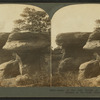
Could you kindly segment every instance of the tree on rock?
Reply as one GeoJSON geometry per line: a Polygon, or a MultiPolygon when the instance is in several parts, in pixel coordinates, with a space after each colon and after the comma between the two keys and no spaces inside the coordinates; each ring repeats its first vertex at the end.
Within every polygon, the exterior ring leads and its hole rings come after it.
{"type": "Polygon", "coordinates": [[[16,32],[22,31],[25,23],[25,20],[19,19],[14,21],[15,25],[15,27],[13,31],[16,32]]]}
{"type": "Polygon", "coordinates": [[[19,19],[14,21],[15,25],[14,29],[12,30],[15,32],[25,31],[36,32],[49,32],[50,30],[50,21],[49,17],[45,11],[38,11],[33,8],[26,7],[20,15],[22,18],[23,19],[19,19]]]}

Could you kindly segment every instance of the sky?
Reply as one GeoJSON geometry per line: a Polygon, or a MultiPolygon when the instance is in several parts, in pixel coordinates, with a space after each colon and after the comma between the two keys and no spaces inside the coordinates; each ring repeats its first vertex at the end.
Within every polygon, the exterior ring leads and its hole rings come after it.
{"type": "Polygon", "coordinates": [[[17,19],[21,18],[20,15],[23,11],[25,9],[23,8],[30,7],[32,8],[33,6],[36,10],[41,11],[42,9],[38,7],[29,5],[15,4],[0,4],[0,32],[11,32],[13,27],[14,27],[14,25],[13,21],[17,19]]]}
{"type": "Polygon", "coordinates": [[[61,8],[57,11],[56,12],[53,16],[51,22],[52,23],[51,26],[51,35],[52,33],[51,39],[51,43],[53,48],[57,47],[56,43],[55,42],[55,41],[57,34],[61,33],[70,32],[92,32],[94,29],[96,25],[95,20],[100,19],[100,4],[78,4],[76,5],[72,5],[66,6],[62,8],[61,8]]]}

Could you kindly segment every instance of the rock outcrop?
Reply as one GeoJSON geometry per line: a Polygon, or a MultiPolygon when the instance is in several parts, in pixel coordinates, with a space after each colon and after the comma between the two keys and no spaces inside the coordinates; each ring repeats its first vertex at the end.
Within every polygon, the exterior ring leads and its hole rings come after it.
{"type": "Polygon", "coordinates": [[[57,45],[62,46],[64,48],[83,48],[83,47],[85,44],[88,38],[91,33],[92,32],[70,32],[68,33],[62,33],[57,35],[56,40],[57,45]]]}
{"type": "Polygon", "coordinates": [[[1,64],[8,61],[12,59],[12,52],[4,50],[2,48],[5,44],[7,40],[10,33],[9,33],[4,32],[0,33],[0,64],[1,64]]]}
{"type": "Polygon", "coordinates": [[[46,70],[45,73],[45,74],[49,74],[49,70],[47,70],[50,66],[49,61],[50,63],[50,50],[47,49],[50,48],[50,36],[48,34],[40,33],[24,32],[20,32],[18,33],[12,33],[10,34],[6,43],[3,47],[3,49],[9,51],[14,52],[15,59],[16,59],[19,65],[19,70],[20,74],[18,75],[20,75],[18,79],[20,79],[24,80],[25,79],[21,78],[25,76],[22,76],[27,74],[27,75],[32,78],[32,75],[33,77],[36,73],[40,73],[43,69],[43,71],[46,70]]]}
{"type": "Polygon", "coordinates": [[[7,40],[10,33],[0,33],[0,49],[2,49],[2,48],[5,44],[7,40]]]}
{"type": "Polygon", "coordinates": [[[11,60],[9,61],[4,63],[0,65],[0,81],[2,79],[6,79],[15,77],[20,74],[19,70],[19,66],[17,61],[13,60],[11,60]]]}
{"type": "Polygon", "coordinates": [[[48,34],[38,33],[24,32],[20,32],[18,33],[14,33],[10,34],[8,39],[4,47],[3,48],[3,49],[16,51],[19,50],[23,50],[21,51],[25,50],[23,51],[28,50],[34,50],[35,48],[35,50],[43,48],[45,48],[45,47],[50,45],[50,41],[48,40],[50,40],[48,34]]]}
{"type": "Polygon", "coordinates": [[[59,65],[59,71],[65,72],[71,70],[76,69],[74,70],[78,70],[78,69],[80,65],[81,64],[92,59],[93,55],[92,57],[92,51],[83,50],[83,46],[84,46],[88,38],[91,33],[92,32],[69,32],[71,33],[66,33],[58,34],[56,38],[56,42],[59,47],[60,45],[60,47],[62,50],[62,58],[59,65]]]}
{"type": "Polygon", "coordinates": [[[87,50],[91,52],[92,50],[94,57],[95,60],[93,60],[93,59],[80,65],[79,69],[79,73],[78,78],[80,80],[88,80],[86,81],[93,83],[91,84],[95,84],[93,85],[97,87],[100,86],[100,51],[99,53],[100,47],[100,28],[96,28],[89,36],[89,37],[86,43],[83,47],[84,50],[87,50]]]}
{"type": "Polygon", "coordinates": [[[91,34],[90,35],[86,43],[83,48],[83,49],[92,50],[95,52],[96,50],[96,53],[99,49],[100,51],[100,29],[98,28],[91,34]]]}
{"type": "Polygon", "coordinates": [[[96,77],[99,75],[100,75],[100,64],[98,60],[93,60],[86,62],[80,65],[79,70],[78,80],[82,80],[91,78],[96,77]]]}

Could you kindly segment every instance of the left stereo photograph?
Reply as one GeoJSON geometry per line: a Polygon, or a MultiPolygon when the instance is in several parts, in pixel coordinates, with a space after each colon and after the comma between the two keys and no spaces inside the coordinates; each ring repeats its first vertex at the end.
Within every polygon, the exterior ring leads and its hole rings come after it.
{"type": "Polygon", "coordinates": [[[49,15],[42,9],[36,6],[31,5],[15,4],[1,4],[0,7],[0,87],[40,87],[45,86],[49,87],[51,82],[50,81],[51,70],[50,66],[50,62],[51,40],[50,41],[51,35],[50,29],[51,27],[51,22],[49,18],[49,15]]]}

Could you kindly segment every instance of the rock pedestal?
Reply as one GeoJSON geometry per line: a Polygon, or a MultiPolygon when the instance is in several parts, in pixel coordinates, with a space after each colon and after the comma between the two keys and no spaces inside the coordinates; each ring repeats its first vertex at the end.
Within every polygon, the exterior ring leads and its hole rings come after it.
{"type": "Polygon", "coordinates": [[[62,57],[62,58],[59,65],[59,71],[64,72],[66,72],[70,70],[70,71],[77,70],[77,72],[80,65],[81,64],[92,59],[93,55],[92,57],[92,53],[91,51],[83,50],[83,46],[84,46],[88,38],[91,33],[89,32],[71,32],[69,33],[62,33],[58,35],[57,34],[56,41],[57,45],[61,47],[62,49],[62,54],[63,52],[62,57]]]}
{"type": "MultiPolygon", "coordinates": [[[[39,73],[42,71],[43,71],[47,74],[48,74],[50,73],[46,72],[48,70],[46,70],[49,65],[50,68],[50,64],[47,62],[50,62],[50,50],[47,49],[50,47],[50,36],[48,34],[44,33],[40,33],[24,32],[20,32],[18,33],[12,33],[10,34],[6,43],[3,47],[4,50],[10,51],[14,53],[15,60],[16,60],[19,66],[18,65],[19,69],[19,75],[20,75],[18,79],[23,79],[26,74],[30,77],[34,76],[34,74],[39,73]],[[48,55],[48,58],[45,57],[48,55]]],[[[8,64],[7,65],[8,67],[8,64]]]]}

